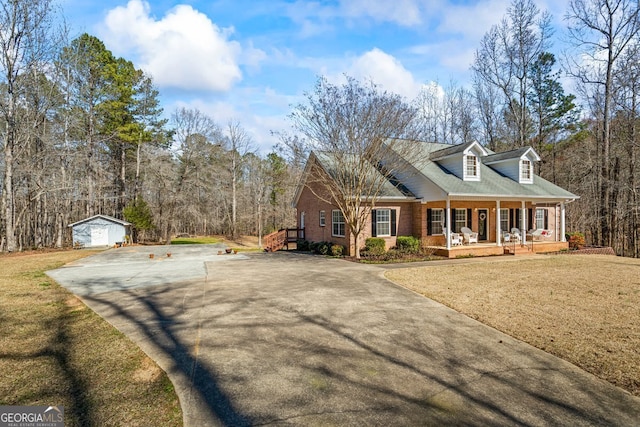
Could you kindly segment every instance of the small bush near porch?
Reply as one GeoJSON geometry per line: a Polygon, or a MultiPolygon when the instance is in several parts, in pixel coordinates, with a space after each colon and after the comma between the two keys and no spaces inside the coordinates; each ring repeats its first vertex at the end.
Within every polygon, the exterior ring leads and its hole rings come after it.
{"type": "Polygon", "coordinates": [[[468,260],[433,266],[393,270],[385,273],[389,279],[519,339],[566,360],[640,397],[640,282],[639,277],[640,259],[626,258],[603,255],[541,255],[534,258],[522,259],[503,257],[486,260],[468,260]]]}

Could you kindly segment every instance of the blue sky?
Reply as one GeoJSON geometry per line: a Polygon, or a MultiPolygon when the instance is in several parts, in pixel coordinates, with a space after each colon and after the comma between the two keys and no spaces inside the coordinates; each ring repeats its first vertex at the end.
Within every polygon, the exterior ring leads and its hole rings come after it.
{"type": "MultiPolygon", "coordinates": [[[[337,83],[344,74],[361,79],[371,79],[387,90],[401,94],[409,99],[416,95],[422,85],[434,82],[446,87],[451,81],[464,85],[470,77],[469,68],[481,37],[504,16],[510,0],[336,0],[332,1],[166,0],[104,0],[97,2],[82,0],[62,0],[63,11],[74,37],[86,32],[100,38],[113,53],[129,60],[152,76],[159,91],[167,117],[178,107],[196,108],[209,115],[222,126],[234,119],[246,129],[261,152],[268,152],[276,141],[270,132],[289,128],[286,117],[293,104],[302,101],[304,92],[312,90],[318,75],[322,75],[337,83]]],[[[561,25],[568,0],[541,0],[536,3],[540,9],[550,11],[557,25],[561,25]]]]}

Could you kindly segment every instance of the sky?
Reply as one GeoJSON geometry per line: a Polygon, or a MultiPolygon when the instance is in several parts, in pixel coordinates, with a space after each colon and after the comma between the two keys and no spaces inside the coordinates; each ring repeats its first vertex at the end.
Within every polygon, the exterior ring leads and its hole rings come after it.
{"type": "MultiPolygon", "coordinates": [[[[423,85],[466,85],[470,78],[470,67],[482,36],[504,17],[511,0],[334,0],[330,1],[240,0],[102,0],[98,2],[82,0],[62,0],[61,5],[73,39],[85,32],[98,37],[113,54],[131,61],[150,76],[159,91],[166,118],[180,107],[197,109],[211,117],[223,127],[235,120],[247,131],[258,151],[267,154],[278,140],[271,132],[291,130],[288,115],[295,105],[305,100],[305,92],[311,92],[320,75],[337,84],[346,75],[363,80],[371,80],[386,90],[413,100],[423,85]]],[[[537,7],[551,13],[555,26],[562,27],[568,0],[538,0],[537,7]]]]}

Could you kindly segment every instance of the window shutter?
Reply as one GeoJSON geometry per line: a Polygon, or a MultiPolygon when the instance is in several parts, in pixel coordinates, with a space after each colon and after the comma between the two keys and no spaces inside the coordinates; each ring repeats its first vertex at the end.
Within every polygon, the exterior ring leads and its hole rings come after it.
{"type": "Polygon", "coordinates": [[[467,209],[467,226],[470,230],[472,227],[472,209],[468,208],[470,209],[467,209]]]}
{"type": "Polygon", "coordinates": [[[427,214],[427,235],[432,235],[432,230],[431,226],[432,218],[432,211],[431,209],[427,209],[426,216],[427,214]]]}
{"type": "Polygon", "coordinates": [[[372,237],[376,237],[377,236],[376,215],[376,210],[372,208],[371,213],[372,224],[371,229],[371,235],[372,237]]]}
{"type": "Polygon", "coordinates": [[[458,229],[458,225],[456,221],[457,215],[457,210],[459,209],[452,209],[452,219],[451,230],[454,232],[458,233],[460,230],[458,229]]]}
{"type": "Polygon", "coordinates": [[[397,212],[395,209],[391,209],[393,210],[390,210],[391,218],[391,236],[396,236],[397,234],[397,212]]]}
{"type": "Polygon", "coordinates": [[[534,217],[533,210],[534,209],[531,208],[527,209],[527,229],[529,230],[534,229],[535,224],[533,221],[534,217]]]}
{"type": "Polygon", "coordinates": [[[546,209],[544,209],[544,229],[548,230],[548,210],[546,209]]]}

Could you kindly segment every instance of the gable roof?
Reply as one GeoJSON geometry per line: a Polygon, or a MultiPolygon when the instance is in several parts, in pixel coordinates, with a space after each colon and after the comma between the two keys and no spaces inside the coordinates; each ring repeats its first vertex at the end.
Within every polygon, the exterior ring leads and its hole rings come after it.
{"type": "Polygon", "coordinates": [[[534,151],[532,147],[522,147],[517,149],[504,152],[490,154],[482,159],[483,163],[488,165],[504,161],[520,159],[525,156],[531,156],[534,160],[539,161],[540,159],[539,155],[534,151]]]}
{"type": "Polygon", "coordinates": [[[92,216],[68,225],[70,227],[94,220],[94,219],[101,218],[105,220],[125,226],[129,226],[133,224],[126,221],[115,218],[110,216],[99,214],[92,216]]]}
{"type": "Polygon", "coordinates": [[[431,152],[430,157],[431,160],[436,161],[459,154],[463,153],[472,148],[477,148],[484,156],[489,152],[476,141],[472,141],[466,143],[454,145],[446,144],[438,144],[446,146],[445,148],[441,148],[431,152]]]}
{"type": "MultiPolygon", "coordinates": [[[[537,200],[558,201],[573,200],[580,197],[536,175],[533,184],[522,184],[502,174],[485,163],[485,158],[490,158],[494,162],[502,158],[519,158],[530,150],[537,156],[531,147],[527,147],[509,152],[496,154],[485,148],[488,155],[480,158],[479,166],[481,170],[482,179],[478,181],[466,181],[458,177],[439,164],[437,160],[444,158],[443,153],[448,157],[455,153],[462,153],[471,144],[460,144],[456,146],[451,146],[447,144],[429,143],[423,142],[423,148],[431,153],[428,161],[415,166],[421,175],[421,179],[430,182],[442,191],[447,197],[457,199],[484,199],[517,200],[537,200]]],[[[422,197],[425,201],[434,200],[442,200],[442,194],[422,194],[414,190],[418,197],[422,197]]],[[[410,163],[410,159],[405,159],[410,163]]]]}

